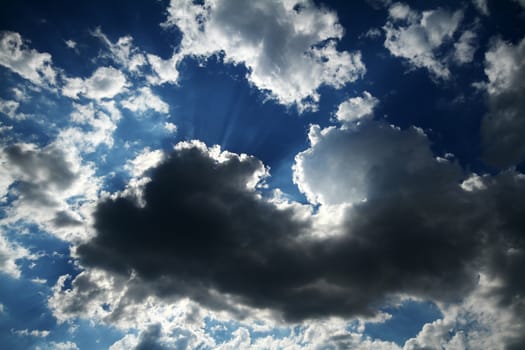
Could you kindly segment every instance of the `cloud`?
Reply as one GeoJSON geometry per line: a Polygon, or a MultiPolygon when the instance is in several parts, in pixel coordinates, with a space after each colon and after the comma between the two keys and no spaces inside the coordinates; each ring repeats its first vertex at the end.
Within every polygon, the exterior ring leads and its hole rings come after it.
{"type": "Polygon", "coordinates": [[[24,41],[19,33],[11,32],[0,32],[0,65],[6,67],[36,85],[40,86],[49,87],[56,84],[56,73],[52,65],[52,59],[50,53],[41,53],[33,49],[28,48],[24,41]]]}
{"type": "Polygon", "coordinates": [[[525,37],[520,42],[514,45],[498,39],[494,41],[485,55],[485,73],[489,81],[483,85],[488,93],[489,112],[484,117],[482,123],[482,137],[485,148],[485,157],[488,162],[499,167],[505,168],[520,163],[525,155],[525,142],[523,138],[525,131],[525,102],[522,97],[525,92],[525,37]]]}
{"type": "MultiPolygon", "coordinates": [[[[381,123],[369,123],[356,130],[346,130],[333,127],[322,129],[316,125],[311,126],[309,133],[311,147],[297,155],[294,167],[294,180],[302,191],[312,203],[318,203],[327,205],[348,203],[352,204],[362,202],[370,198],[371,189],[377,187],[378,183],[372,180],[370,176],[380,176],[384,171],[394,172],[395,180],[409,180],[401,175],[409,175],[419,170],[426,171],[433,168],[446,169],[451,169],[451,167],[439,164],[432,155],[427,137],[419,130],[414,128],[406,131],[402,131],[389,125],[381,123]],[[402,161],[407,169],[401,168],[402,161]]],[[[446,177],[451,180],[449,176],[459,176],[453,172],[446,177]]],[[[441,172],[437,177],[441,177],[446,174],[441,172]]]]}
{"type": "Polygon", "coordinates": [[[454,58],[457,64],[462,64],[469,63],[473,61],[474,55],[477,48],[477,41],[476,43],[477,36],[475,32],[468,30],[464,31],[458,40],[454,45],[455,50],[454,54],[454,58]]]}
{"type": "Polygon", "coordinates": [[[147,77],[149,82],[154,85],[159,85],[167,83],[176,83],[178,79],[179,75],[177,68],[179,57],[176,55],[169,59],[165,60],[156,55],[151,54],[147,54],[147,59],[149,64],[150,64],[154,74],[147,77]]]}
{"type": "Polygon", "coordinates": [[[174,124],[170,122],[165,122],[164,125],[164,129],[169,133],[175,133],[177,130],[177,126],[174,124]]]}
{"type": "MultiPolygon", "coordinates": [[[[296,157],[295,180],[311,201],[327,208],[342,206],[339,234],[320,237],[311,234],[317,214],[306,219],[292,207],[282,209],[261,197],[253,186],[266,174],[263,164],[254,158],[225,152],[196,143],[182,143],[156,167],[147,171],[151,180],[144,186],[142,206],[133,197],[117,196],[100,203],[95,213],[96,236],[76,250],[83,267],[104,270],[139,287],[128,288],[128,297],[136,301],[150,295],[169,300],[187,297],[211,309],[224,310],[242,315],[242,306],[272,310],[292,321],[311,317],[372,315],[377,311],[374,306],[407,295],[447,302],[459,300],[477,287],[479,271],[483,270],[491,278],[501,278],[502,288],[493,292],[503,301],[507,299],[520,302],[521,284],[513,271],[520,263],[520,254],[508,256],[508,248],[521,252],[523,247],[518,238],[522,225],[520,207],[509,213],[506,203],[515,203],[525,188],[525,179],[510,173],[488,181],[485,186],[466,190],[460,185],[468,177],[458,165],[433,155],[426,135],[417,128],[402,130],[383,123],[370,120],[352,129],[311,127],[311,147],[296,157]],[[509,197],[496,194],[508,193],[509,197]]],[[[63,310],[85,309],[89,303],[73,296],[90,299],[90,293],[102,293],[78,276],[73,285],[70,302],[63,296],[58,296],[63,310]]]]}
{"type": "Polygon", "coordinates": [[[357,121],[363,118],[366,118],[372,116],[374,108],[376,107],[379,102],[379,100],[371,95],[368,91],[363,92],[363,97],[357,97],[351,98],[339,105],[338,109],[336,113],[336,118],[339,122],[344,123],[349,123],[357,121]]]}
{"type": "Polygon", "coordinates": [[[378,38],[382,36],[382,31],[378,28],[370,28],[369,30],[361,34],[359,37],[361,39],[363,38],[374,39],[378,38]]]}
{"type": "MultiPolygon", "coordinates": [[[[87,266],[99,266],[125,275],[131,269],[136,270],[139,277],[152,282],[174,284],[166,290],[166,294],[188,294],[206,304],[223,303],[214,290],[240,295],[249,303],[279,302],[284,304],[284,300],[273,300],[283,287],[274,283],[272,275],[281,269],[300,268],[294,260],[288,268],[284,267],[279,263],[289,254],[296,260],[300,257],[300,245],[293,251],[288,250],[308,224],[295,220],[291,209],[278,209],[272,204],[260,198],[254,187],[266,173],[262,163],[255,158],[206,148],[200,144],[180,144],[174,153],[151,173],[151,181],[145,186],[144,197],[145,206],[141,208],[131,199],[120,198],[102,203],[95,214],[97,230],[101,233],[97,238],[78,248],[80,259],[87,266]],[[120,240],[121,234],[119,227],[122,214],[131,219],[126,242],[120,240]],[[143,233],[149,225],[151,234],[145,246],[143,233]],[[141,254],[132,253],[140,248],[141,254]],[[269,300],[264,302],[267,293],[269,300]]],[[[307,271],[298,270],[300,280],[307,271]]]]}
{"type": "Polygon", "coordinates": [[[29,115],[17,111],[20,105],[21,104],[17,101],[11,100],[5,100],[0,98],[0,113],[2,113],[6,115],[10,118],[16,120],[22,120],[26,119],[30,116],[29,115]]]}
{"type": "Polygon", "coordinates": [[[55,143],[39,149],[35,144],[19,143],[3,147],[0,152],[0,173],[5,182],[3,196],[10,195],[12,199],[9,207],[5,210],[6,216],[1,220],[1,225],[10,225],[22,220],[36,224],[63,239],[69,239],[73,241],[87,234],[83,224],[89,220],[89,213],[84,212],[91,202],[98,197],[98,181],[94,174],[94,169],[88,165],[83,165],[74,149],[69,148],[67,153],[55,143]]]}
{"type": "Polygon", "coordinates": [[[54,350],[79,350],[78,345],[77,347],[76,343],[69,341],[65,342],[51,342],[51,348],[54,350]]]}
{"type": "Polygon", "coordinates": [[[487,279],[485,275],[481,274],[479,284],[475,291],[458,304],[440,306],[444,317],[431,323],[425,324],[417,335],[405,343],[404,350],[445,348],[446,349],[479,349],[484,348],[519,349],[525,345],[525,340],[523,336],[524,318],[518,314],[522,311],[523,305],[517,307],[521,309],[502,308],[497,299],[491,295],[494,286],[487,279]]]}
{"type": "MultiPolygon", "coordinates": [[[[0,233],[0,272],[7,274],[14,278],[20,278],[21,272],[18,267],[16,261],[21,258],[30,256],[30,253],[24,248],[12,243],[5,239],[5,237],[0,233]]],[[[0,303],[0,315],[2,314],[4,307],[0,303]]]]}
{"type": "Polygon", "coordinates": [[[159,113],[166,114],[169,112],[169,105],[162,100],[161,98],[154,94],[149,87],[143,87],[138,90],[136,95],[122,101],[121,103],[123,107],[129,109],[130,111],[143,113],[148,110],[152,110],[159,113]]]}
{"type": "Polygon", "coordinates": [[[103,144],[110,148],[113,146],[113,134],[117,127],[117,123],[121,118],[121,114],[116,106],[114,101],[102,102],[98,104],[91,102],[85,105],[73,103],[73,111],[70,116],[71,123],[72,125],[59,131],[55,143],[60,147],[66,149],[73,148],[82,153],[91,153],[95,151],[97,147],[103,144]]]}
{"type": "Polygon", "coordinates": [[[12,329],[11,332],[19,336],[25,336],[40,337],[44,338],[48,336],[51,333],[47,330],[30,330],[26,329],[20,330],[16,330],[12,329]]]}
{"type": "MultiPolygon", "coordinates": [[[[211,241],[207,237],[206,224],[196,237],[177,237],[183,232],[188,214],[196,218],[191,222],[202,223],[203,219],[220,220],[220,215],[196,216],[204,205],[208,210],[218,206],[221,198],[200,199],[208,192],[189,190],[190,197],[169,191],[158,181],[161,173],[173,180],[169,186],[187,189],[188,184],[162,167],[169,165],[183,174],[187,168],[169,158],[150,172],[153,186],[161,186],[171,202],[198,201],[199,207],[184,213],[165,202],[164,210],[171,216],[169,237],[157,234],[160,223],[150,220],[148,229],[137,227],[136,217],[146,218],[156,212],[147,188],[144,194],[146,205],[141,208],[121,198],[101,204],[97,213],[99,236],[79,249],[80,258],[88,269],[76,277],[70,289],[63,290],[63,279],[58,284],[50,305],[60,321],[75,317],[94,317],[119,326],[143,325],[162,320],[173,320],[166,315],[180,315],[180,321],[192,330],[190,314],[177,308],[187,295],[211,309],[235,311],[241,303],[284,310],[295,304],[294,316],[351,315],[361,309],[363,303],[374,305],[391,292],[397,290],[404,295],[417,295],[448,302],[444,319],[424,327],[421,334],[406,344],[407,349],[430,346],[433,341],[455,344],[491,344],[495,341],[506,344],[520,344],[523,327],[522,300],[523,286],[519,276],[523,246],[519,239],[523,228],[521,204],[509,213],[505,203],[519,203],[525,189],[525,179],[510,173],[487,182],[487,187],[466,191],[459,186],[457,165],[431,158],[421,168],[406,160],[413,157],[402,152],[397,171],[369,173],[380,177],[388,190],[352,207],[342,223],[347,230],[344,236],[312,241],[303,235],[299,243],[269,231],[268,242],[258,242],[256,251],[250,241],[253,237],[243,237],[242,251],[235,266],[225,267],[238,244],[228,235],[230,246],[221,243],[222,225],[214,225],[211,241]],[[257,275],[252,273],[251,259],[244,260],[243,254],[256,256],[257,275]],[[462,321],[467,313],[476,328],[471,328],[462,321]],[[115,224],[111,227],[99,220],[102,214],[115,224]],[[258,291],[239,290],[245,282],[258,291]],[[286,243],[290,246],[286,255],[277,253],[286,243]],[[480,269],[485,271],[481,283],[478,278],[480,269]],[[132,211],[114,215],[116,209],[132,211]],[[478,333],[485,326],[494,331],[478,333]],[[276,257],[279,269],[271,269],[276,257]],[[272,244],[271,254],[267,252],[266,244],[272,244]],[[196,240],[200,248],[189,247],[196,240]],[[317,308],[304,310],[313,303],[317,308]],[[453,328],[454,338],[448,337],[453,328]],[[353,305],[350,298],[358,298],[353,305]],[[482,309],[478,305],[491,305],[482,309]],[[135,236],[141,232],[144,238],[135,236]]],[[[285,339],[250,339],[241,329],[225,347],[268,348],[268,344],[305,344],[305,347],[333,342],[351,347],[397,349],[396,345],[368,340],[347,331],[332,339],[317,334],[326,322],[308,321],[309,330],[285,339]]],[[[209,148],[184,146],[174,157],[210,162],[209,148]]],[[[162,325],[162,334],[158,337],[126,338],[125,344],[139,344],[139,339],[149,339],[156,344],[166,344],[168,329],[175,329],[176,324],[162,325]]],[[[237,156],[229,154],[223,161],[223,172],[230,174],[232,163],[240,162],[237,156]]],[[[405,136],[423,140],[423,134],[410,131],[405,136]]],[[[196,334],[183,339],[208,339],[204,334],[196,334]]],[[[216,150],[213,159],[216,166],[222,156],[216,150]]],[[[195,181],[195,172],[188,171],[189,181],[195,181]]],[[[406,132],[393,128],[388,132],[401,134],[406,132]]],[[[238,227],[240,218],[235,218],[231,225],[238,227]]],[[[221,188],[222,181],[212,183],[221,188]]],[[[253,181],[241,180],[242,185],[253,181]]],[[[199,320],[194,327],[202,327],[199,320]]],[[[335,336],[335,328],[328,334],[335,336]]]]}
{"type": "Polygon", "coordinates": [[[513,0],[518,3],[524,8],[525,8],[525,0],[513,0]]]}
{"type": "Polygon", "coordinates": [[[472,0],[473,3],[477,10],[483,14],[483,15],[488,16],[490,13],[488,6],[487,0],[472,0]]]}
{"type": "Polygon", "coordinates": [[[164,156],[163,152],[159,150],[150,151],[148,148],[145,148],[133,159],[127,162],[125,169],[129,171],[133,177],[139,178],[148,170],[156,166],[163,160],[164,156]]]}
{"type": "Polygon", "coordinates": [[[114,62],[122,66],[126,70],[132,73],[138,73],[142,67],[146,64],[146,59],[143,53],[140,52],[137,48],[133,46],[133,38],[130,36],[125,36],[118,39],[116,43],[112,43],[102,31],[100,27],[97,27],[91,34],[99,39],[106,46],[110,53],[109,56],[114,62]]]}
{"type": "Polygon", "coordinates": [[[99,100],[107,98],[111,98],[125,91],[128,84],[126,77],[122,72],[112,67],[98,67],[92,75],[92,76],[86,79],[80,78],[64,78],[65,84],[62,89],[62,95],[75,99],[76,99],[81,95],[91,99],[99,100]]]}
{"type": "MultiPolygon", "coordinates": [[[[395,3],[389,7],[389,19],[383,28],[386,33],[386,38],[384,44],[393,56],[404,58],[412,65],[416,68],[425,68],[437,78],[446,79],[450,78],[450,72],[445,60],[440,53],[441,46],[453,40],[453,36],[463,18],[463,12],[459,10],[452,13],[446,10],[440,8],[419,13],[411,9],[408,5],[400,3],[395,3]]],[[[462,46],[467,45],[463,42],[462,46]]],[[[468,38],[465,36],[464,41],[468,38]]]]}
{"type": "MultiPolygon", "coordinates": [[[[277,1],[264,3],[242,2],[230,0],[214,1],[206,1],[200,5],[188,0],[172,0],[168,9],[168,17],[165,26],[178,26],[183,35],[179,50],[173,57],[170,66],[174,68],[176,62],[188,56],[204,58],[223,53],[225,62],[245,65],[248,70],[247,79],[260,90],[267,92],[270,97],[285,105],[297,105],[299,110],[314,108],[319,99],[318,89],[322,84],[338,88],[361,77],[366,71],[359,52],[351,53],[336,49],[337,41],[343,37],[343,29],[339,23],[336,14],[324,8],[319,8],[310,1],[277,1]]],[[[156,59],[158,64],[154,64],[148,55],[148,60],[155,66],[163,62],[156,59]]]]}
{"type": "Polygon", "coordinates": [[[70,39],[66,40],[64,42],[68,48],[73,49],[71,50],[76,50],[78,43],[70,39]]]}

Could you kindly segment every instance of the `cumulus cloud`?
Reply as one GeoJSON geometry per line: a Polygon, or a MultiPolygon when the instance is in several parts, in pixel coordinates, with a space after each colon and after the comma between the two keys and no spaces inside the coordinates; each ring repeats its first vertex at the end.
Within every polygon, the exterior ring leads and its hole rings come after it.
{"type": "Polygon", "coordinates": [[[8,225],[23,220],[37,224],[55,234],[61,238],[74,240],[86,234],[82,223],[90,217],[83,212],[84,205],[97,198],[98,184],[92,167],[82,164],[78,155],[73,149],[67,153],[56,144],[51,144],[41,149],[33,144],[19,143],[3,147],[0,152],[0,173],[6,184],[3,195],[10,194],[13,199],[6,211],[6,217],[2,219],[1,224],[8,225]]]}
{"type": "Polygon", "coordinates": [[[85,105],[77,104],[73,104],[73,111],[70,116],[72,125],[59,131],[55,143],[60,147],[66,149],[73,148],[82,153],[90,153],[95,151],[97,147],[103,144],[110,148],[113,146],[113,134],[117,127],[117,123],[121,118],[121,114],[115,104],[114,100],[109,102],[102,102],[98,104],[91,102],[85,105]]]}
{"type": "MultiPolygon", "coordinates": [[[[458,301],[477,287],[479,271],[483,270],[491,278],[500,278],[502,288],[493,291],[502,302],[521,303],[521,285],[514,269],[521,264],[522,243],[519,238],[522,226],[520,205],[510,213],[505,203],[515,203],[525,188],[525,179],[513,173],[503,175],[481,186],[464,189],[460,184],[468,178],[457,164],[433,156],[427,136],[420,129],[401,130],[386,124],[370,120],[353,129],[312,127],[310,148],[296,156],[295,180],[312,202],[325,206],[343,206],[343,214],[339,220],[340,234],[317,237],[311,231],[316,217],[299,216],[294,207],[280,208],[260,195],[255,186],[266,172],[261,162],[252,157],[225,152],[196,143],[182,143],[157,166],[147,171],[150,178],[142,193],[143,206],[133,197],[115,196],[99,204],[95,214],[96,236],[76,250],[82,265],[90,269],[102,269],[127,286],[128,297],[137,302],[151,295],[161,299],[178,300],[188,297],[207,307],[242,315],[243,305],[260,310],[272,310],[290,320],[330,316],[372,315],[377,311],[374,306],[406,294],[446,302],[458,301]],[[514,186],[514,192],[502,190],[514,186]]],[[[61,313],[86,312],[92,295],[103,293],[91,279],[90,274],[82,274],[74,281],[72,290],[56,294],[61,313]]],[[[98,307],[100,313],[114,314],[98,307]]]]}
{"type": "MultiPolygon", "coordinates": [[[[250,304],[264,304],[272,301],[284,304],[284,300],[273,300],[283,287],[272,282],[273,275],[284,267],[279,263],[289,254],[299,260],[300,250],[289,251],[288,246],[294,242],[308,224],[294,219],[290,210],[278,209],[273,204],[261,199],[254,187],[267,172],[261,162],[254,158],[191,145],[180,144],[173,154],[151,173],[151,181],[145,186],[144,197],[145,206],[141,208],[131,199],[120,198],[101,204],[96,214],[96,225],[103,234],[77,249],[83,263],[90,266],[100,266],[125,275],[130,269],[136,270],[138,276],[155,284],[164,281],[172,285],[166,293],[187,294],[208,304],[225,302],[218,299],[217,291],[240,295],[250,304]],[[128,231],[127,248],[117,238],[113,230],[121,215],[131,215],[142,222],[130,222],[133,231],[128,231]],[[156,242],[148,248],[143,244],[144,229],[151,224],[155,225],[148,230],[157,237],[149,242],[156,242]],[[106,246],[110,240],[116,243],[110,247],[106,246]],[[141,249],[140,255],[131,252],[141,249]],[[150,252],[156,257],[146,258],[150,252]],[[117,249],[109,255],[104,252],[117,249]],[[237,266],[245,266],[238,272],[237,266]],[[134,261],[133,255],[140,259],[134,261]],[[203,282],[207,287],[201,288],[203,282]]],[[[299,268],[298,261],[290,262],[289,268],[299,268]]]]}
{"type": "Polygon", "coordinates": [[[19,33],[11,32],[0,32],[0,65],[6,67],[36,85],[48,87],[56,84],[56,73],[52,65],[52,59],[50,53],[41,53],[36,50],[28,48],[26,44],[19,33]]]}
{"type": "MultiPolygon", "coordinates": [[[[226,63],[243,64],[248,68],[247,79],[259,89],[268,92],[269,96],[286,105],[296,104],[300,110],[307,108],[314,108],[319,98],[317,90],[322,84],[339,88],[349,82],[354,81],[366,72],[359,52],[351,53],[336,49],[337,41],[343,37],[343,29],[338,22],[336,14],[324,8],[319,8],[311,1],[279,1],[260,3],[227,0],[221,1],[206,1],[200,5],[188,0],[172,0],[168,9],[169,15],[165,25],[178,27],[183,35],[179,50],[169,63],[172,69],[177,61],[187,56],[204,58],[223,53],[226,63]]],[[[155,68],[164,62],[153,56],[147,57],[155,68]],[[149,58],[155,58],[156,63],[149,58]]]]}
{"type": "Polygon", "coordinates": [[[163,59],[156,55],[151,54],[147,54],[147,60],[150,65],[152,69],[154,74],[147,77],[148,81],[152,84],[157,85],[168,83],[176,84],[179,76],[179,72],[177,68],[178,63],[180,59],[178,55],[175,55],[171,58],[167,59],[163,59]]]}
{"type": "Polygon", "coordinates": [[[111,98],[125,91],[127,86],[129,85],[125,76],[122,72],[112,67],[99,67],[93,72],[92,76],[86,79],[80,78],[65,78],[65,84],[62,89],[62,95],[75,99],[76,99],[81,95],[91,99],[100,100],[100,99],[111,98]]]}
{"type": "Polygon", "coordinates": [[[121,102],[122,106],[134,112],[144,113],[149,110],[152,110],[159,113],[166,114],[169,112],[169,105],[163,101],[160,97],[154,94],[149,87],[143,87],[137,90],[137,94],[121,102]]]}
{"type": "Polygon", "coordinates": [[[351,98],[339,105],[338,109],[336,113],[336,118],[339,122],[344,123],[348,123],[357,121],[363,118],[366,118],[372,116],[374,108],[376,107],[379,102],[379,100],[370,94],[370,93],[366,91],[363,93],[363,97],[357,97],[351,98]]]}
{"type": "MultiPolygon", "coordinates": [[[[401,57],[405,59],[416,68],[425,68],[431,72],[435,77],[446,79],[450,77],[450,72],[446,61],[446,57],[440,50],[443,44],[451,42],[463,18],[463,12],[460,10],[453,12],[439,8],[434,10],[419,12],[412,10],[408,5],[400,3],[395,3],[389,7],[389,19],[383,28],[386,33],[386,38],[384,44],[391,54],[397,57],[401,57]]],[[[463,39],[463,43],[460,47],[464,52],[468,36],[463,39]]]]}
{"type": "Polygon", "coordinates": [[[520,162],[525,155],[525,142],[523,138],[525,131],[525,102],[522,97],[525,92],[525,37],[519,43],[513,44],[505,42],[500,39],[495,40],[485,55],[485,73],[489,81],[483,85],[488,93],[489,112],[484,117],[482,124],[482,136],[485,147],[485,155],[488,162],[500,167],[508,167],[520,162]]]}

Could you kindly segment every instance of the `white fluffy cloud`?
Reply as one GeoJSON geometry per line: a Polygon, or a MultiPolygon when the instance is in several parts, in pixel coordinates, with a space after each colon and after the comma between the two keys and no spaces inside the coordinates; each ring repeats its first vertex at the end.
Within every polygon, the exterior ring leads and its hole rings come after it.
{"type": "Polygon", "coordinates": [[[124,92],[128,85],[125,75],[120,71],[112,67],[99,67],[92,75],[92,76],[86,79],[78,78],[65,78],[66,83],[62,89],[62,95],[76,99],[81,95],[89,98],[98,100],[106,98],[111,98],[120,93],[124,92]]]}
{"type": "MultiPolygon", "coordinates": [[[[343,35],[343,29],[339,23],[335,13],[323,8],[319,8],[310,1],[242,2],[229,0],[207,1],[200,5],[188,0],[173,0],[168,9],[167,26],[177,26],[183,34],[180,50],[173,58],[179,60],[188,55],[203,58],[223,53],[226,63],[243,64],[248,68],[247,79],[259,89],[268,92],[269,96],[286,105],[296,104],[300,110],[314,107],[319,98],[317,90],[322,84],[340,88],[345,84],[354,81],[366,72],[359,52],[352,53],[337,50],[336,43],[343,35]]],[[[153,57],[148,57],[152,65],[160,68],[162,61],[153,57]]],[[[173,68],[175,62],[171,61],[168,66],[173,68]]]]}
{"type": "MultiPolygon", "coordinates": [[[[454,33],[456,32],[463,17],[463,12],[459,10],[455,12],[450,12],[440,8],[420,13],[413,10],[406,4],[394,3],[389,10],[389,20],[383,28],[386,33],[385,47],[389,50],[392,55],[406,59],[416,68],[426,68],[435,76],[439,78],[449,78],[450,72],[446,64],[445,60],[439,52],[440,47],[445,43],[452,41],[454,33]]],[[[464,41],[469,38],[467,36],[464,41]]]]}
{"type": "Polygon", "coordinates": [[[52,66],[52,59],[50,53],[41,53],[33,49],[28,48],[19,33],[11,32],[2,32],[0,42],[0,65],[4,66],[26,79],[39,86],[51,86],[56,84],[56,73],[52,66]]]}
{"type": "Polygon", "coordinates": [[[369,93],[370,92],[365,91],[362,97],[357,97],[351,98],[339,105],[336,115],[337,120],[342,123],[347,123],[357,121],[363,118],[371,117],[374,109],[380,101],[369,93]]]}
{"type": "Polygon", "coordinates": [[[61,148],[68,149],[72,148],[81,153],[90,153],[95,151],[97,147],[103,144],[110,148],[113,146],[113,134],[117,127],[117,124],[121,117],[121,114],[113,101],[96,104],[92,102],[86,105],[77,104],[73,104],[74,109],[70,117],[73,125],[61,130],[58,135],[56,142],[61,148]],[[87,128],[87,130],[82,129],[87,128]]]}
{"type": "Polygon", "coordinates": [[[137,90],[136,95],[132,96],[125,100],[121,102],[122,106],[134,112],[144,113],[149,110],[152,110],[159,113],[166,114],[169,112],[169,105],[165,102],[158,96],[153,93],[149,87],[143,87],[137,90]]]}
{"type": "Polygon", "coordinates": [[[148,80],[151,84],[158,85],[166,83],[176,83],[179,77],[179,73],[177,69],[177,65],[180,57],[176,55],[171,58],[165,60],[156,55],[148,54],[147,59],[154,73],[153,75],[148,76],[148,80]]]}
{"type": "Polygon", "coordinates": [[[399,169],[400,156],[406,157],[407,161],[404,165],[404,171],[411,172],[430,166],[435,160],[428,146],[428,139],[420,130],[415,128],[403,131],[387,124],[370,122],[363,126],[359,130],[330,127],[322,129],[317,125],[312,125],[309,132],[310,148],[300,153],[296,156],[294,168],[294,181],[311,202],[326,205],[352,204],[367,200],[377,172],[390,167],[399,169]]]}
{"type": "MultiPolygon", "coordinates": [[[[9,242],[4,238],[2,233],[0,231],[0,272],[5,273],[15,278],[19,277],[21,273],[16,263],[16,260],[25,257],[29,257],[30,253],[24,248],[10,242],[9,242]]],[[[0,316],[3,311],[3,306],[4,305],[0,304],[0,316]]]]}
{"type": "Polygon", "coordinates": [[[485,73],[488,78],[487,91],[492,95],[498,95],[510,90],[519,90],[523,85],[522,76],[525,64],[523,59],[525,55],[525,37],[520,42],[515,45],[504,41],[500,39],[495,40],[485,55],[485,73]]]}

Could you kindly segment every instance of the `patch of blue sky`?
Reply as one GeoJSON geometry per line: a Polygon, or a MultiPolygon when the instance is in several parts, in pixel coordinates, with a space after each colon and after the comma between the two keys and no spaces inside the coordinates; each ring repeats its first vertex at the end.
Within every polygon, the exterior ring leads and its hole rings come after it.
{"type": "MultiPolygon", "coordinates": [[[[60,325],[47,307],[47,301],[59,276],[68,274],[74,278],[80,271],[73,263],[69,254],[69,244],[47,233],[40,230],[34,225],[26,225],[18,224],[7,228],[6,235],[11,242],[15,242],[27,249],[36,259],[22,258],[17,263],[21,271],[21,277],[17,279],[4,274],[0,274],[0,302],[3,306],[3,310],[0,314],[0,336],[3,346],[10,349],[27,349],[45,345],[51,342],[60,342],[66,339],[74,342],[82,349],[108,348],[112,344],[123,336],[123,332],[107,325],[102,325],[84,320],[74,320],[60,325]],[[25,330],[49,331],[49,334],[44,337],[16,332],[25,330]]],[[[66,281],[64,288],[71,288],[71,278],[66,281]]]]}
{"type": "Polygon", "coordinates": [[[41,346],[44,350],[51,342],[62,343],[66,339],[76,344],[81,349],[106,349],[125,334],[122,331],[107,325],[98,324],[85,320],[74,320],[64,323],[58,323],[46,305],[50,290],[47,286],[32,282],[26,279],[13,279],[4,275],[0,275],[0,282],[5,287],[0,290],[0,301],[4,306],[4,310],[0,315],[0,335],[2,346],[6,349],[18,350],[33,349],[37,346],[41,346]],[[40,336],[16,332],[25,330],[50,332],[45,336],[40,336]]]}
{"type": "Polygon", "coordinates": [[[394,342],[401,346],[409,339],[415,337],[426,323],[432,322],[443,317],[441,312],[435,303],[427,301],[422,301],[408,300],[396,307],[387,307],[381,311],[391,314],[391,318],[381,323],[366,323],[364,332],[364,335],[376,339],[394,342]]]}
{"type": "Polygon", "coordinates": [[[5,349],[28,349],[31,344],[36,339],[27,339],[16,334],[12,330],[49,330],[56,326],[56,320],[51,314],[46,305],[47,299],[50,293],[49,287],[43,284],[36,283],[24,278],[16,279],[4,274],[0,274],[0,302],[3,306],[3,311],[0,315],[0,338],[5,349]]]}
{"type": "MultiPolygon", "coordinates": [[[[23,98],[17,101],[18,105],[15,112],[15,119],[3,113],[0,113],[0,121],[4,125],[13,127],[8,136],[4,140],[11,143],[20,142],[34,143],[40,147],[47,145],[55,139],[60,129],[69,125],[70,119],[69,117],[73,109],[71,102],[64,98],[57,95],[55,92],[44,89],[35,90],[25,89],[23,98]]],[[[12,91],[0,91],[0,98],[9,101],[16,101],[12,91]]],[[[14,77],[17,81],[26,82],[22,77],[14,77]]],[[[0,80],[6,75],[0,73],[0,80]]]]}
{"type": "Polygon", "coordinates": [[[204,318],[204,331],[213,338],[216,344],[220,344],[225,343],[233,339],[233,332],[240,327],[239,322],[233,321],[234,320],[225,322],[221,321],[208,317],[204,318]]]}
{"type": "MultiPolygon", "coordinates": [[[[165,87],[160,93],[164,100],[172,104],[171,119],[177,126],[176,135],[168,136],[165,140],[172,143],[182,140],[200,139],[210,146],[216,144],[229,151],[254,155],[271,168],[271,177],[268,182],[272,188],[279,188],[299,200],[303,198],[292,181],[291,170],[295,154],[307,147],[306,136],[311,119],[297,114],[295,107],[282,106],[249,84],[244,77],[247,71],[244,67],[221,63],[215,56],[206,61],[205,67],[200,66],[197,61],[190,59],[183,60],[183,66],[180,87],[165,87]],[[191,76],[191,80],[184,76],[191,76]]],[[[329,115],[322,117],[328,119],[329,115]]]]}
{"type": "Polygon", "coordinates": [[[19,259],[17,263],[22,273],[22,278],[40,281],[51,287],[55,284],[59,277],[67,274],[73,277],[80,272],[73,262],[70,256],[69,243],[63,241],[31,224],[18,223],[4,228],[5,235],[10,242],[16,243],[28,250],[30,254],[29,256],[19,259]]]}
{"type": "MultiPolygon", "coordinates": [[[[57,342],[67,339],[74,342],[81,349],[106,349],[124,336],[125,332],[112,326],[93,322],[89,320],[76,320],[71,324],[66,324],[62,325],[56,329],[50,335],[49,340],[53,340],[57,342]]],[[[134,333],[132,332],[126,332],[127,333],[134,333]]]]}

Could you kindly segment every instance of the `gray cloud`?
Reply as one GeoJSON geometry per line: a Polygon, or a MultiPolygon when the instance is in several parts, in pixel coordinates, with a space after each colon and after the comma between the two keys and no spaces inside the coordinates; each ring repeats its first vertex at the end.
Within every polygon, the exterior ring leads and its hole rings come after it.
{"type": "MultiPolygon", "coordinates": [[[[143,289],[133,297],[139,299],[149,294],[167,298],[187,296],[212,308],[234,309],[236,303],[275,310],[289,320],[335,315],[344,316],[375,313],[378,305],[399,294],[416,296],[451,302],[460,300],[477,286],[480,271],[504,280],[501,288],[494,291],[508,307],[522,301],[523,286],[516,274],[523,266],[518,254],[509,255],[508,251],[523,252],[523,206],[509,210],[509,203],[516,203],[515,197],[525,194],[525,179],[510,172],[486,182],[486,189],[464,190],[460,185],[466,176],[457,164],[434,158],[425,135],[416,129],[404,131],[372,121],[356,129],[335,129],[322,135],[302,157],[313,156],[327,180],[344,190],[353,178],[336,175],[341,172],[323,164],[322,158],[332,152],[330,161],[350,162],[356,157],[369,158],[368,165],[355,171],[364,171],[366,199],[347,208],[341,224],[343,233],[322,238],[311,236],[313,218],[299,220],[295,209],[279,209],[246,185],[264,170],[262,163],[255,158],[230,154],[225,160],[218,160],[209,149],[194,147],[179,148],[150,173],[151,182],[146,185],[143,196],[145,207],[138,206],[134,199],[123,197],[102,202],[95,213],[97,236],[77,249],[83,266],[102,268],[124,277],[133,271],[143,289]],[[506,187],[513,189],[511,199],[504,195],[506,187]],[[316,154],[316,146],[326,153],[316,154]]],[[[306,173],[303,182],[312,174],[306,173]]]]}
{"type": "Polygon", "coordinates": [[[523,97],[525,93],[525,38],[520,43],[513,45],[497,39],[485,55],[485,72],[489,80],[486,86],[489,97],[489,111],[484,117],[482,124],[482,136],[485,147],[485,157],[488,162],[502,168],[514,165],[522,161],[525,156],[525,141],[523,137],[525,133],[525,101],[523,97]]]}

